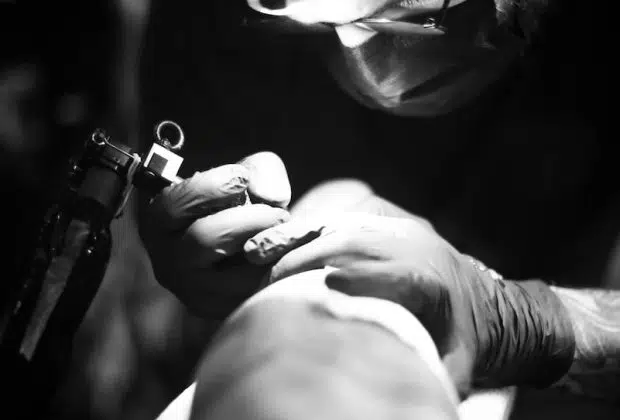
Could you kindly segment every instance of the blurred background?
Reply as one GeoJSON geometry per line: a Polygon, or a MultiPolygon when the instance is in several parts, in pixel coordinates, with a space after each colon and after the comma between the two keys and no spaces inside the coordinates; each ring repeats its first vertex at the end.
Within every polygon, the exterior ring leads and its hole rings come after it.
{"type": "MultiPolygon", "coordinates": [[[[607,130],[609,91],[604,24],[591,31],[575,28],[574,16],[598,12],[595,6],[566,1],[530,54],[494,93],[481,96],[480,104],[435,119],[399,118],[365,109],[340,90],[326,69],[324,56],[333,52],[333,35],[281,35],[248,29],[241,24],[248,11],[244,1],[136,0],[65,0],[42,2],[0,0],[0,170],[2,174],[2,231],[9,242],[2,256],[4,271],[0,291],[5,291],[31,246],[41,217],[62,185],[68,157],[75,152],[95,127],[104,127],[116,138],[142,151],[152,143],[152,125],[163,119],[176,120],[185,130],[187,139],[181,176],[233,161],[260,150],[275,150],[287,164],[295,198],[317,182],[336,177],[358,177],[370,183],[381,195],[431,220],[439,232],[464,252],[474,255],[509,278],[542,278],[560,285],[620,287],[620,259],[616,250],[620,221],[620,199],[617,169],[618,144],[607,130]]],[[[134,199],[123,217],[113,223],[114,249],[107,275],[75,341],[73,365],[55,403],[56,419],[152,419],[190,382],[193,369],[216,325],[189,316],[175,298],[157,284],[137,231],[143,208],[134,199]]]]}

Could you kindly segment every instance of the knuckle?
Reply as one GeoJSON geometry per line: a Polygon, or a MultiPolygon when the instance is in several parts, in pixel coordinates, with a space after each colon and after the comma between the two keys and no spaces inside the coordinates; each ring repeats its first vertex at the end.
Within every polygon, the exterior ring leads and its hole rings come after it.
{"type": "Polygon", "coordinates": [[[275,225],[280,225],[287,222],[291,219],[290,213],[287,211],[283,209],[278,209],[278,213],[277,213],[275,221],[275,225]]]}
{"type": "Polygon", "coordinates": [[[197,180],[202,182],[205,186],[215,186],[227,184],[233,182],[244,184],[247,184],[249,180],[249,171],[243,166],[236,164],[227,164],[209,170],[205,172],[200,173],[195,176],[197,180]]]}

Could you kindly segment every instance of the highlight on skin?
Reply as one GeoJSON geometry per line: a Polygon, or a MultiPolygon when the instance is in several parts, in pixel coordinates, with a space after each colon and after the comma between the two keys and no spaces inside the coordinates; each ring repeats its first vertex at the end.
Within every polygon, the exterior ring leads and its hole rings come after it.
{"type": "Polygon", "coordinates": [[[344,419],[407,418],[458,419],[456,408],[424,361],[389,332],[368,323],[338,319],[306,302],[279,300],[260,302],[239,318],[222,333],[204,360],[200,369],[192,413],[192,420],[214,419],[262,420],[271,419],[303,420],[319,418],[327,420],[344,419]]]}
{"type": "Polygon", "coordinates": [[[620,291],[590,289],[576,290],[558,287],[551,287],[568,310],[572,323],[576,341],[576,349],[573,364],[568,374],[554,385],[558,388],[562,388],[572,393],[616,402],[620,402],[620,291]]]}

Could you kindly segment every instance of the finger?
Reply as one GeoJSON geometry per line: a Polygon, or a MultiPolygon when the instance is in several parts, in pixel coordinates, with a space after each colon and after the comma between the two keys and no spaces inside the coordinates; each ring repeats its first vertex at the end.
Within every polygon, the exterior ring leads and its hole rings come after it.
{"type": "Polygon", "coordinates": [[[346,294],[351,296],[372,297],[380,298],[392,301],[398,303],[402,303],[403,287],[399,283],[393,268],[390,270],[390,264],[374,261],[368,262],[358,262],[331,272],[326,277],[325,283],[329,288],[346,294]]]}
{"type": "Polygon", "coordinates": [[[183,236],[186,248],[198,250],[201,265],[209,265],[213,262],[241,251],[243,246],[247,239],[266,229],[282,223],[289,219],[289,214],[286,210],[269,206],[264,204],[253,204],[226,209],[217,213],[197,220],[191,225],[183,236]]]}
{"type": "Polygon", "coordinates": [[[244,203],[246,198],[245,192],[249,183],[250,173],[243,165],[231,164],[214,168],[204,172],[200,172],[178,184],[173,185],[163,190],[161,194],[156,197],[151,206],[152,215],[155,222],[162,228],[169,231],[180,229],[188,225],[195,219],[206,216],[220,209],[244,203]]]}
{"type": "Polygon", "coordinates": [[[341,231],[335,231],[309,242],[301,247],[292,250],[283,256],[271,269],[269,281],[273,283],[287,277],[303,272],[328,266],[335,267],[340,267],[348,265],[355,261],[370,260],[381,257],[372,254],[372,250],[367,248],[364,244],[363,238],[351,232],[341,231]]]}
{"type": "Polygon", "coordinates": [[[279,156],[271,152],[260,152],[247,157],[238,163],[247,169],[249,173],[249,178],[248,191],[252,199],[252,202],[269,204],[275,206],[284,208],[289,204],[291,197],[291,188],[286,168],[279,156]]]}
{"type": "Polygon", "coordinates": [[[282,257],[287,253],[321,236],[333,235],[338,232],[337,238],[341,241],[345,240],[347,234],[351,239],[351,246],[370,232],[381,230],[385,232],[395,228],[400,220],[393,218],[381,217],[369,214],[353,212],[334,212],[328,217],[321,216],[306,218],[297,218],[286,223],[261,232],[246,242],[244,249],[249,260],[258,264],[270,263],[282,257]]]}
{"type": "Polygon", "coordinates": [[[383,261],[373,262],[364,261],[355,263],[330,273],[326,277],[326,285],[330,288],[352,296],[372,297],[389,300],[399,304],[416,316],[427,329],[435,342],[441,354],[445,354],[451,345],[451,330],[452,308],[449,291],[438,276],[409,262],[383,261]]]}
{"type": "Polygon", "coordinates": [[[326,285],[330,288],[352,296],[374,297],[388,300],[400,304],[414,314],[421,314],[427,307],[429,301],[435,301],[441,290],[441,283],[433,277],[421,269],[417,269],[407,262],[383,261],[358,261],[329,273],[326,277],[326,285]]]}
{"type": "Polygon", "coordinates": [[[413,313],[418,314],[428,309],[435,314],[439,314],[438,304],[442,298],[447,297],[444,285],[440,278],[432,273],[407,261],[359,261],[332,272],[326,278],[326,283],[328,287],[350,295],[383,298],[391,300],[402,305],[413,313]]]}
{"type": "Polygon", "coordinates": [[[249,261],[258,264],[267,264],[275,261],[288,252],[313,240],[319,237],[326,226],[315,219],[302,219],[300,218],[277,226],[273,228],[262,231],[247,241],[244,246],[244,250],[249,261]]]}

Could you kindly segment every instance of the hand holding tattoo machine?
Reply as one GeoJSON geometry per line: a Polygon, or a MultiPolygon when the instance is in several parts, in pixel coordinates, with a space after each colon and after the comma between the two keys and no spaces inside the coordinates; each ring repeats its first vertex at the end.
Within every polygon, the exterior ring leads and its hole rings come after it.
{"type": "Polygon", "coordinates": [[[0,361],[6,400],[15,406],[14,414],[20,418],[36,418],[45,408],[67,368],[72,340],[104,277],[111,250],[110,223],[120,216],[134,187],[153,195],[177,180],[177,173],[184,159],[177,154],[184,144],[184,135],[180,126],[173,121],[163,121],[155,126],[155,140],[149,151],[142,155],[135,153],[128,147],[111,139],[103,130],[97,129],[85,143],[79,158],[72,161],[67,187],[58,201],[47,212],[32,255],[6,306],[0,309],[0,361]],[[176,139],[165,138],[166,133],[175,135],[176,139]]]}

